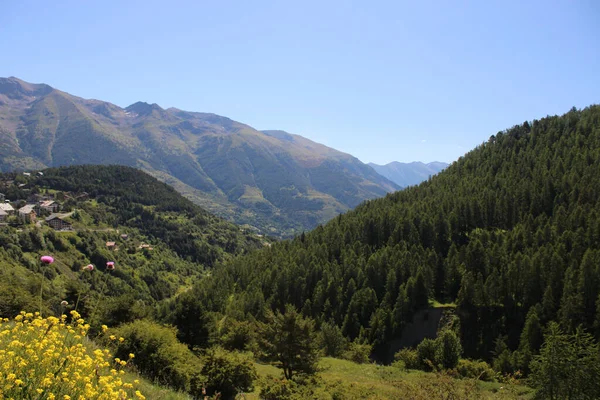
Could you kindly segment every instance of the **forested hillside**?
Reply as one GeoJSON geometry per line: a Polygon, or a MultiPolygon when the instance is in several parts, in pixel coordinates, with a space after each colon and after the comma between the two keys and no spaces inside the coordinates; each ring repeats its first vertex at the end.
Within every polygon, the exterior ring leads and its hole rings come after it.
{"type": "Polygon", "coordinates": [[[213,216],[180,195],[172,188],[145,173],[129,167],[115,166],[79,166],[43,170],[43,175],[0,174],[0,192],[17,208],[43,197],[55,198],[71,227],[68,231],[55,231],[43,220],[50,212],[38,211],[37,223],[17,214],[7,216],[0,227],[0,315],[7,317],[16,315],[21,310],[41,309],[58,313],[62,300],[88,318],[95,312],[95,323],[115,324],[151,314],[155,304],[189,287],[217,262],[222,262],[246,251],[264,246],[264,239],[242,233],[238,227],[213,216]],[[39,260],[41,255],[52,255],[57,262],[43,267],[39,260]],[[107,270],[108,261],[115,261],[115,270],[107,270]],[[83,268],[90,264],[95,265],[91,272],[83,268]],[[43,303],[39,304],[42,289],[43,303]]]}
{"type": "Polygon", "coordinates": [[[213,312],[239,320],[264,319],[264,308],[283,311],[289,303],[320,326],[338,326],[346,338],[381,346],[398,337],[415,312],[434,302],[455,302],[464,356],[492,361],[501,372],[521,371],[527,374],[532,356],[539,352],[545,327],[552,321],[558,321],[563,332],[573,333],[580,324],[586,331],[600,337],[600,106],[592,106],[585,109],[522,124],[498,133],[430,180],[419,185],[366,203],[307,234],[233,260],[216,269],[210,278],[200,282],[171,306],[172,320],[179,326],[181,337],[191,344],[200,345],[208,339],[203,321],[213,312]]]}

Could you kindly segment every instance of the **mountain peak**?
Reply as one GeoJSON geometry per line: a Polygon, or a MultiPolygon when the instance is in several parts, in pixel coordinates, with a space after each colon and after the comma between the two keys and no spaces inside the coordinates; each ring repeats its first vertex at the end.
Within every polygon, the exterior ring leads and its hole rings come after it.
{"type": "Polygon", "coordinates": [[[126,111],[135,113],[141,116],[151,115],[155,111],[161,113],[165,111],[158,104],[154,103],[150,104],[142,101],[139,101],[125,108],[126,111]]]}
{"type": "Polygon", "coordinates": [[[0,95],[4,95],[11,99],[22,99],[27,97],[40,96],[50,93],[53,89],[51,86],[44,84],[31,84],[15,77],[10,77],[6,78],[0,78],[0,95]]]}
{"type": "Polygon", "coordinates": [[[429,178],[429,176],[434,175],[446,168],[448,164],[441,162],[435,162],[425,163],[418,161],[408,163],[404,163],[395,161],[384,165],[380,165],[372,163],[368,164],[380,174],[402,187],[405,187],[415,185],[429,178]]]}

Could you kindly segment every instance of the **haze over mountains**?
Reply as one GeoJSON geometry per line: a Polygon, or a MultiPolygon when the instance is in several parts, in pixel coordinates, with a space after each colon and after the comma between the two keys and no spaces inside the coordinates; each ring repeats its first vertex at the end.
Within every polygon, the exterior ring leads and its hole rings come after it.
{"type": "Polygon", "coordinates": [[[175,108],[164,109],[157,105],[139,102],[124,108],[103,101],[79,98],[44,84],[32,84],[12,77],[0,79],[0,171],[20,170],[80,164],[116,164],[138,167],[166,182],[208,210],[241,224],[249,224],[268,234],[286,236],[310,229],[340,213],[349,210],[365,200],[383,196],[399,187],[353,156],[283,131],[259,131],[249,126],[215,114],[182,111],[175,108]]]}
{"type": "Polygon", "coordinates": [[[380,165],[372,163],[368,163],[368,165],[375,169],[378,173],[395,183],[401,187],[405,187],[418,184],[446,168],[449,164],[442,162],[432,162],[428,163],[418,162],[403,163],[399,162],[392,162],[384,165],[380,165]]]}

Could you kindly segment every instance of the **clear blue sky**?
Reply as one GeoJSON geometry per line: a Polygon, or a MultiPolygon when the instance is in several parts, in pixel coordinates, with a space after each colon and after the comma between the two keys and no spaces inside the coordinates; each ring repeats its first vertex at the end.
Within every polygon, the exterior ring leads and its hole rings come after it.
{"type": "Polygon", "coordinates": [[[0,1],[0,76],[16,76],[29,82],[43,82],[81,97],[102,99],[124,107],[139,100],[192,111],[214,112],[248,124],[259,129],[283,129],[352,154],[365,162],[454,160],[496,132],[527,120],[565,112],[573,106],[580,108],[600,101],[600,4],[597,0],[533,1],[284,1],[147,1],[9,1],[0,1]]]}

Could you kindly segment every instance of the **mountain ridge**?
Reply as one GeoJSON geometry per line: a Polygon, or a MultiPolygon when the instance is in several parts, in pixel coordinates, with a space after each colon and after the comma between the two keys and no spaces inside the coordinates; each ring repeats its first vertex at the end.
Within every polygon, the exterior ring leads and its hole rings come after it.
{"type": "Polygon", "coordinates": [[[247,224],[264,233],[280,236],[290,236],[312,228],[365,201],[398,190],[398,186],[352,156],[299,136],[282,131],[259,131],[247,125],[216,114],[186,111],[175,108],[164,109],[155,103],[137,102],[123,108],[111,103],[93,99],[84,99],[43,84],[31,84],[13,77],[0,79],[0,171],[33,169],[82,164],[116,164],[139,168],[168,183],[200,205],[212,212],[242,225],[247,224]]]}
{"type": "Polygon", "coordinates": [[[451,164],[436,161],[427,163],[417,161],[405,163],[395,161],[384,165],[381,165],[373,163],[368,163],[376,172],[402,187],[412,186],[417,184],[440,172],[451,164]]]}

